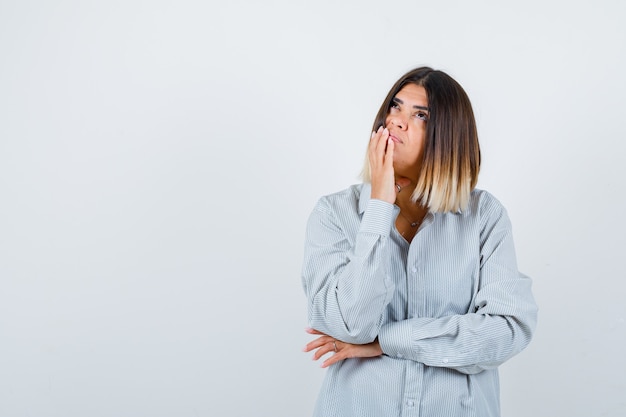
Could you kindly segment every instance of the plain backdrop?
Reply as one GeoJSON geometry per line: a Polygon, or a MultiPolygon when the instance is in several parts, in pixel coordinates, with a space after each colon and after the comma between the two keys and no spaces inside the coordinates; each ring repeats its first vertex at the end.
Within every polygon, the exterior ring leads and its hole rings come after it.
{"type": "Polygon", "coordinates": [[[427,65],[446,71],[464,86],[475,108],[484,160],[479,185],[502,200],[512,219],[520,269],[532,277],[540,311],[538,331],[529,348],[501,367],[503,417],[620,417],[626,415],[626,309],[624,159],[626,135],[626,7],[622,1],[312,1],[56,1],[0,0],[0,417],[310,416],[324,373],[301,349],[308,340],[305,301],[300,278],[305,223],[318,197],[357,183],[373,118],[386,93],[396,79],[414,66],[427,65]]]}

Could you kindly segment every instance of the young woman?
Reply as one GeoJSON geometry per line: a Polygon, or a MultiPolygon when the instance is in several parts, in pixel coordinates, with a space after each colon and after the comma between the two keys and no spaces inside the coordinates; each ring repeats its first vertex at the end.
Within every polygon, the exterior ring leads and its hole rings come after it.
{"type": "Polygon", "coordinates": [[[475,188],[480,167],[480,152],[475,121],[470,101],[461,86],[446,73],[422,66],[407,73],[392,86],[376,117],[368,148],[363,183],[320,199],[308,221],[302,279],[309,306],[310,333],[319,336],[305,347],[305,352],[314,351],[315,360],[332,353],[321,365],[329,368],[315,409],[315,417],[458,416],[500,416],[498,366],[528,346],[536,324],[537,308],[532,295],[530,279],[518,271],[509,219],[503,206],[490,194],[475,188]]]}

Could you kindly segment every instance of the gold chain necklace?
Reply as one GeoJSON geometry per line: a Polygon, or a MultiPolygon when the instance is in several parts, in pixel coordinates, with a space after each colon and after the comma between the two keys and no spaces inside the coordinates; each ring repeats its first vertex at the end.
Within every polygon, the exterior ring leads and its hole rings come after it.
{"type": "Polygon", "coordinates": [[[420,221],[417,221],[413,222],[406,217],[402,212],[403,211],[400,211],[400,215],[409,223],[411,227],[415,227],[419,225],[420,223],[420,221]]]}

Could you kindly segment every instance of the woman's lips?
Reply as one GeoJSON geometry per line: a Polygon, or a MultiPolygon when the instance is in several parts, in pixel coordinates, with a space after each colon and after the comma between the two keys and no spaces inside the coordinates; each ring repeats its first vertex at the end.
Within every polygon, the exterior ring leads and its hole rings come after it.
{"type": "Polygon", "coordinates": [[[395,142],[396,143],[402,143],[404,142],[395,136],[391,134],[389,136],[391,140],[395,142]]]}

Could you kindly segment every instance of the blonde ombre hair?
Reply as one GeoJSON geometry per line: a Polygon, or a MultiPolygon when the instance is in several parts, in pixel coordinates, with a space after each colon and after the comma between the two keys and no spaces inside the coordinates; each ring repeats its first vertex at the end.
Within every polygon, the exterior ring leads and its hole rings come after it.
{"type": "MultiPolygon", "coordinates": [[[[377,130],[380,125],[384,126],[395,95],[407,84],[415,84],[423,87],[427,91],[429,114],[426,129],[425,147],[422,157],[417,184],[412,196],[413,201],[428,208],[432,212],[459,212],[465,209],[469,202],[471,192],[476,185],[480,168],[480,150],[475,119],[470,101],[465,91],[455,80],[445,73],[428,67],[422,67],[409,71],[394,84],[381,106],[373,124],[373,130],[377,130]]],[[[372,181],[367,157],[362,175],[364,182],[372,181]]]]}

